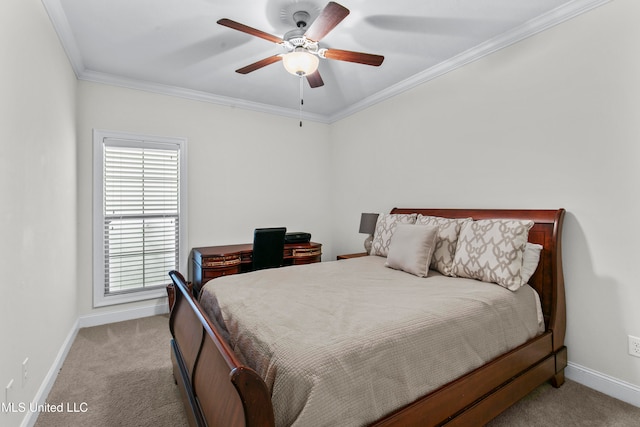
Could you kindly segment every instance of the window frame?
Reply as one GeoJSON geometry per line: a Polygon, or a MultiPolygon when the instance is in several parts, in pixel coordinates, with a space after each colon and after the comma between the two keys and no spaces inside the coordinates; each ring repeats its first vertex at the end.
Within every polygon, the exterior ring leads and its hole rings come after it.
{"type": "MultiPolygon", "coordinates": [[[[166,297],[166,291],[164,287],[147,290],[134,291],[123,293],[105,294],[105,242],[104,223],[105,219],[104,204],[104,183],[103,179],[104,167],[104,139],[116,139],[131,142],[130,147],[166,148],[168,146],[176,146],[179,153],[179,183],[178,242],[179,246],[178,263],[178,270],[184,271],[184,264],[187,257],[187,184],[186,168],[187,160],[187,139],[180,137],[167,137],[97,129],[93,129],[93,223],[92,227],[93,241],[93,308],[166,297]]],[[[167,283],[171,283],[168,274],[167,283]]]]}

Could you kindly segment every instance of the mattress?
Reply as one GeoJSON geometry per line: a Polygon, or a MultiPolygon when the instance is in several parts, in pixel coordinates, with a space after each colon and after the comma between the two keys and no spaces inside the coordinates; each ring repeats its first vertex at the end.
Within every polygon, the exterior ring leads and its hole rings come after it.
{"type": "Polygon", "coordinates": [[[207,315],[218,325],[239,359],[262,376],[271,392],[276,426],[359,426],[368,424],[478,367],[544,331],[537,293],[527,284],[514,293],[498,285],[470,279],[452,278],[430,271],[427,277],[421,278],[383,266],[386,258],[370,256],[359,258],[266,270],[218,278],[208,282],[202,289],[200,302],[207,315]]]}

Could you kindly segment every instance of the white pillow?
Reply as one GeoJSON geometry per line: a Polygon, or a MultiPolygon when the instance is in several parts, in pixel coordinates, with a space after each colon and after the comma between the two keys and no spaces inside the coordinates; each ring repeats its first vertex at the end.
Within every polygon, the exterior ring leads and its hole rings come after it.
{"type": "Polygon", "coordinates": [[[380,214],[377,220],[370,255],[387,256],[389,249],[390,241],[395,229],[398,224],[414,224],[417,216],[414,212],[413,214],[380,214]]]}
{"type": "Polygon", "coordinates": [[[523,258],[523,263],[521,272],[521,276],[522,284],[528,284],[529,280],[536,270],[539,263],[540,255],[543,246],[538,244],[526,243],[523,258]]]}
{"type": "Polygon", "coordinates": [[[458,277],[471,278],[496,283],[510,290],[515,291],[523,285],[521,273],[525,248],[528,238],[528,233],[533,225],[533,221],[508,220],[500,219],[491,219],[467,222],[463,225],[459,237],[456,252],[454,259],[453,274],[458,277]]]}
{"type": "Polygon", "coordinates": [[[387,257],[386,266],[394,269],[401,270],[419,277],[426,277],[428,272],[431,259],[436,243],[438,227],[426,225],[398,224],[392,236],[387,257]]]}

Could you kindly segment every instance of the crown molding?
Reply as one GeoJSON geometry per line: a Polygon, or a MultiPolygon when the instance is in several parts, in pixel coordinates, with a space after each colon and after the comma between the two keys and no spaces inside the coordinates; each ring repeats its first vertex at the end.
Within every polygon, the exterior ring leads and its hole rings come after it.
{"type": "MultiPolygon", "coordinates": [[[[472,48],[454,57],[374,94],[332,115],[325,115],[302,112],[302,119],[327,124],[331,124],[376,104],[486,56],[607,3],[612,0],[574,0],[501,35],[472,48]]],[[[121,77],[86,69],[69,25],[59,0],[41,0],[50,18],[78,79],[200,101],[230,107],[295,118],[301,118],[299,110],[280,107],[183,88],[121,77]]]]}
{"type": "Polygon", "coordinates": [[[98,83],[122,87],[192,100],[210,103],[233,108],[239,108],[253,111],[311,121],[329,124],[328,118],[322,115],[303,111],[302,116],[299,110],[285,108],[228,97],[212,94],[207,92],[194,90],[168,85],[126,78],[106,73],[103,73],[90,70],[84,70],[77,79],[98,83]]]}
{"type": "Polygon", "coordinates": [[[77,78],[81,75],[85,68],[83,61],[74,36],[72,32],[65,13],[61,5],[60,0],[41,0],[44,7],[56,32],[64,50],[69,60],[77,78]]]}
{"type": "Polygon", "coordinates": [[[492,53],[516,43],[611,1],[612,0],[575,0],[527,22],[520,26],[472,48],[396,84],[376,93],[329,117],[328,121],[332,123],[340,120],[376,104],[438,77],[449,72],[482,58],[492,53]]]}

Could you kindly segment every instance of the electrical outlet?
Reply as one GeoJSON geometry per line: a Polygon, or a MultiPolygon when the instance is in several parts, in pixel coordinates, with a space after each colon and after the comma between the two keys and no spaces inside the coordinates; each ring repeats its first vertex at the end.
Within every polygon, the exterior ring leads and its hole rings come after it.
{"type": "Polygon", "coordinates": [[[29,359],[27,356],[22,363],[22,387],[25,387],[26,384],[28,379],[28,365],[29,359]]]}
{"type": "Polygon", "coordinates": [[[640,357],[640,338],[629,335],[628,338],[629,350],[629,354],[633,356],[640,357]]]}

